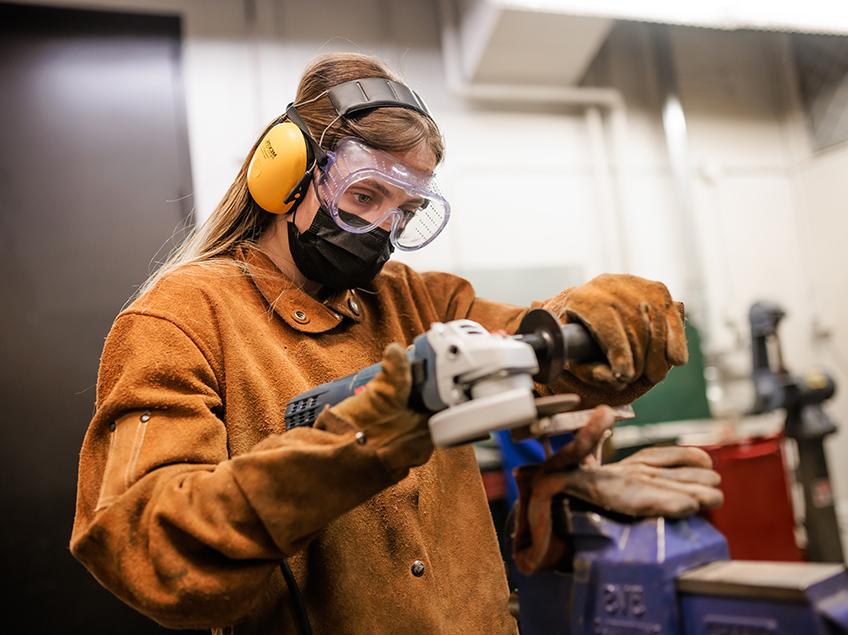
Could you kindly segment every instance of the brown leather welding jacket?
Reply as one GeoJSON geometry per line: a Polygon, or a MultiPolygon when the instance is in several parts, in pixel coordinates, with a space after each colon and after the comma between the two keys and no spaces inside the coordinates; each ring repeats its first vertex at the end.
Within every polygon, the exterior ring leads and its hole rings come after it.
{"type": "MultiPolygon", "coordinates": [[[[127,603],[167,627],[223,629],[232,626],[235,633],[297,633],[290,598],[278,565],[286,557],[299,584],[315,635],[345,633],[516,633],[516,623],[507,611],[508,587],[479,472],[471,446],[436,451],[428,463],[407,473],[389,473],[370,446],[356,443],[353,430],[337,417],[319,417],[320,426],[284,431],[284,409],[294,395],[379,361],[385,345],[395,341],[407,345],[434,322],[465,318],[513,332],[526,309],[476,299],[472,287],[461,278],[441,273],[421,274],[391,261],[373,283],[374,293],[347,291],[321,302],[299,289],[259,251],[244,248],[227,264],[186,266],[170,274],[118,315],[106,341],[99,370],[95,412],[81,450],[76,514],[70,550],[102,584],[127,603]]],[[[558,389],[570,390],[567,374],[558,389]]]]}

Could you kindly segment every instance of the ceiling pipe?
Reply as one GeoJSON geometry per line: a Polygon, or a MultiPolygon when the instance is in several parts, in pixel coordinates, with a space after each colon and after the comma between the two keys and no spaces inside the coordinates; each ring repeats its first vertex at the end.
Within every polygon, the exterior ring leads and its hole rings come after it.
{"type": "Polygon", "coordinates": [[[683,247],[682,252],[685,265],[685,279],[687,311],[709,344],[709,319],[704,261],[699,236],[693,192],[686,117],[680,98],[680,94],[671,46],[669,27],[663,25],[653,27],[654,52],[658,80],[662,94],[662,121],[672,179],[676,212],[675,217],[683,247]]]}

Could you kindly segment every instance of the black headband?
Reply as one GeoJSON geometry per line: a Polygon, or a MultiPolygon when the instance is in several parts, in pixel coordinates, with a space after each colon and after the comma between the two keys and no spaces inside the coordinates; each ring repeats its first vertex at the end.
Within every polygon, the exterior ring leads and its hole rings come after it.
{"type": "Polygon", "coordinates": [[[303,133],[307,141],[307,147],[311,154],[307,163],[311,165],[313,158],[320,166],[326,162],[326,153],[320,146],[310,133],[308,128],[301,118],[296,108],[293,104],[289,104],[285,114],[287,119],[299,127],[303,133]]]}
{"type": "Polygon", "coordinates": [[[372,77],[353,80],[334,86],[328,90],[328,96],[338,115],[343,116],[365,110],[389,106],[401,107],[411,109],[431,119],[429,111],[421,98],[412,90],[403,84],[389,79],[372,77]]]}

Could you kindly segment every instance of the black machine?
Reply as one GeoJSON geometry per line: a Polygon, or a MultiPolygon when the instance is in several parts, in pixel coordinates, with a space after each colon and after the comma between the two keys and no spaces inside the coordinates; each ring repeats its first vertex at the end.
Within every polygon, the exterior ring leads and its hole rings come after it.
{"type": "Polygon", "coordinates": [[[786,312],[779,306],[769,302],[757,302],[750,307],[749,316],[751,328],[753,360],[752,376],[755,388],[755,403],[752,413],[757,414],[785,408],[785,436],[797,443],[798,453],[797,479],[804,489],[805,525],[807,536],[807,556],[810,561],[843,563],[844,559],[824,445],[825,438],[836,431],[836,425],[822,408],[822,404],[834,396],[836,388],[833,378],[823,371],[810,372],[801,377],[792,374],[785,368],[777,329],[786,312]]]}

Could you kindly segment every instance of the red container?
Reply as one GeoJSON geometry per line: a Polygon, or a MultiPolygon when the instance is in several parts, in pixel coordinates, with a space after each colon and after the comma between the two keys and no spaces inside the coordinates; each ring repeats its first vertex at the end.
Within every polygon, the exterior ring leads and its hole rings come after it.
{"type": "Polygon", "coordinates": [[[489,501],[500,500],[506,499],[507,493],[506,476],[501,468],[496,470],[484,470],[480,472],[482,477],[485,492],[489,501]]]}
{"type": "Polygon", "coordinates": [[[702,447],[713,458],[714,468],[722,477],[721,488],[725,497],[724,506],[706,513],[707,518],[727,537],[732,559],[755,560],[803,561],[802,552],[796,544],[793,511],[781,446],[783,434],[768,437],[751,439],[744,442],[702,447]]]}

